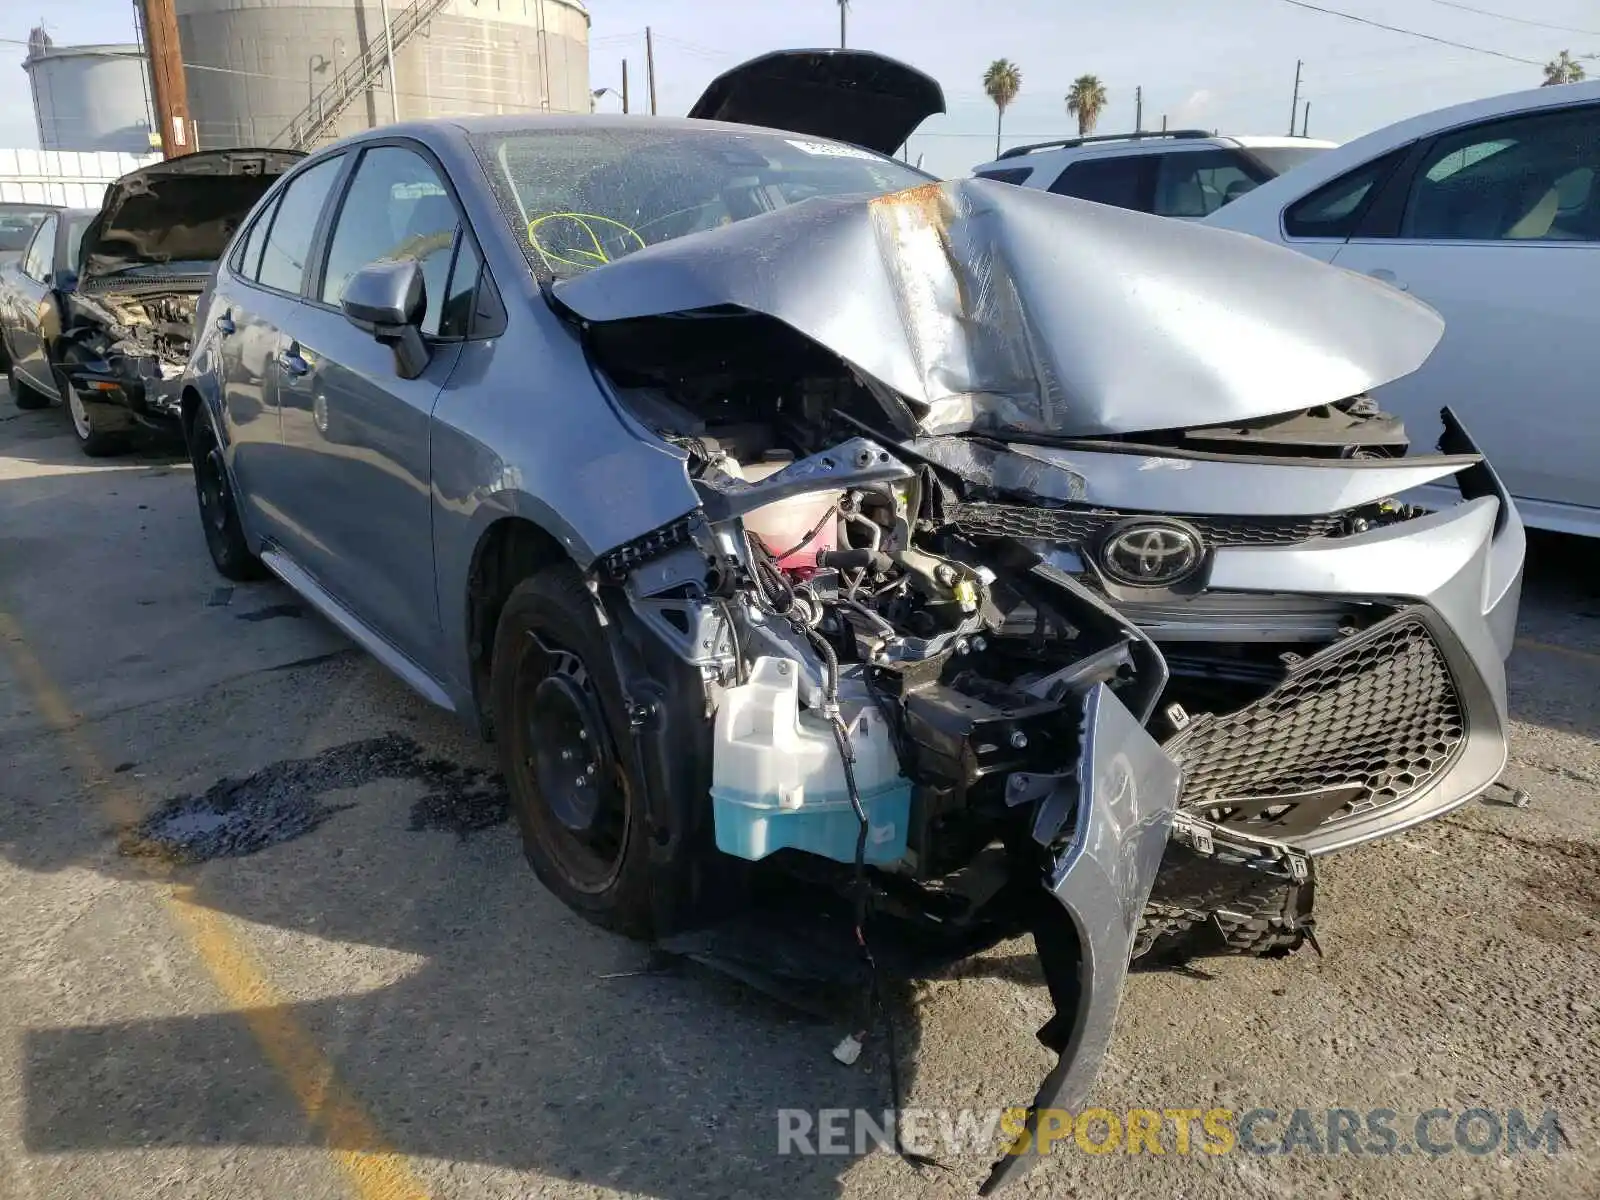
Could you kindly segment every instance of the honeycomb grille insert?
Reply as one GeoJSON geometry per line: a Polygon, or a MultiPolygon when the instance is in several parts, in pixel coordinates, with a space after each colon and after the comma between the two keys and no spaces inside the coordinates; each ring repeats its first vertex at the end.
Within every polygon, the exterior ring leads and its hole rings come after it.
{"type": "MultiPolygon", "coordinates": [[[[949,522],[966,534],[978,536],[1006,536],[1080,545],[1094,543],[1119,523],[1146,514],[1110,509],[1047,509],[986,503],[957,504],[949,514],[949,522]]],[[[1196,529],[1209,544],[1218,546],[1287,545],[1340,534],[1344,528],[1343,513],[1305,517],[1256,517],[1171,515],[1196,529]]]]}
{"type": "Polygon", "coordinates": [[[1465,742],[1463,709],[1443,653],[1420,615],[1413,609],[1295,665],[1286,680],[1268,695],[1226,716],[1202,719],[1173,738],[1166,747],[1187,774],[1181,806],[1220,821],[1269,826],[1276,820],[1287,833],[1294,820],[1284,811],[1298,806],[1300,796],[1319,795],[1324,812],[1313,821],[1324,826],[1394,804],[1436,781],[1449,767],[1465,742]],[[1279,806],[1227,803],[1283,797],[1279,806]]]}

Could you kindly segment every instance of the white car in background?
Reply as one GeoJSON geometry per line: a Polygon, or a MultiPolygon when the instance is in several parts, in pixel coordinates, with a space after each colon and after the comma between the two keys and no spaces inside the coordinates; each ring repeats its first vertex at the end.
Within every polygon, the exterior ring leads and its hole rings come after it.
{"type": "Polygon", "coordinates": [[[1529,526],[1590,536],[1600,535],[1600,127],[1600,81],[1542,88],[1459,105],[1394,124],[1343,146],[1253,191],[1208,218],[1207,224],[1243,231],[1386,282],[1432,305],[1447,321],[1443,342],[1421,369],[1376,391],[1378,403],[1416,429],[1433,429],[1442,406],[1453,407],[1501,476],[1529,526]]]}
{"type": "Polygon", "coordinates": [[[1030,187],[1122,208],[1186,219],[1200,219],[1287,171],[1337,146],[1335,142],[1298,137],[1220,135],[1189,129],[1077,137],[1010,148],[994,161],[974,168],[974,176],[1030,187]]]}

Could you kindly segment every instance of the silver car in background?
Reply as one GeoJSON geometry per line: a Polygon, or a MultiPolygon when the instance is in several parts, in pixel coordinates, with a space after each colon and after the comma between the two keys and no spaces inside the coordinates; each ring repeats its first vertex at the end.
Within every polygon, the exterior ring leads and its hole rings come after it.
{"type": "MultiPolygon", "coordinates": [[[[509,116],[391,125],[319,150],[277,183],[242,227],[202,299],[181,401],[208,549],[226,577],[273,571],[425,697],[495,737],[528,859],[564,902],[611,929],[730,955],[778,945],[802,922],[836,920],[838,962],[919,969],[1031,931],[1058,1011],[1039,1036],[1061,1056],[1033,1108],[1078,1105],[1109,1040],[1129,960],[1290,951],[1308,937],[1316,859],[1446,813],[1492,784],[1506,761],[1506,676],[1520,588],[1523,530],[1503,487],[1454,416],[1409,436],[1367,393],[1418,368],[1441,337],[1438,315],[1396,291],[1250,238],[979,179],[936,183],[887,156],[944,99],[926,75],[869,53],[817,51],[769,55],[719,77],[688,120],[509,116]],[[1427,515],[1392,498],[1422,483],[1449,483],[1460,502],[1427,515]]],[[[996,1164],[992,1188],[1031,1160],[1026,1139],[996,1164]]]]}

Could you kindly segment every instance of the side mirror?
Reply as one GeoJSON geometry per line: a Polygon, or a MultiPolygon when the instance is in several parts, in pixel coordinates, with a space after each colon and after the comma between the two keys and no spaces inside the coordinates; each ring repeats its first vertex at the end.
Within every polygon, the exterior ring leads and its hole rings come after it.
{"type": "Polygon", "coordinates": [[[341,310],[351,323],[371,334],[380,344],[389,345],[394,355],[396,373],[406,379],[415,379],[426,367],[431,354],[418,326],[426,310],[426,291],[420,264],[414,260],[383,260],[366,265],[353,274],[345,285],[341,298],[341,310]]]}

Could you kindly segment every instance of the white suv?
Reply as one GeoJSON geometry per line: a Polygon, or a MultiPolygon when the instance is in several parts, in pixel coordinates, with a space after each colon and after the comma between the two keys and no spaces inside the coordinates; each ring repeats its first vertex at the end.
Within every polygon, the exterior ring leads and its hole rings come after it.
{"type": "Polygon", "coordinates": [[[993,162],[973,169],[975,176],[1049,191],[1109,205],[1177,218],[1202,219],[1261,184],[1338,144],[1301,137],[1218,136],[1199,129],[1081,137],[1014,147],[993,162]]]}

